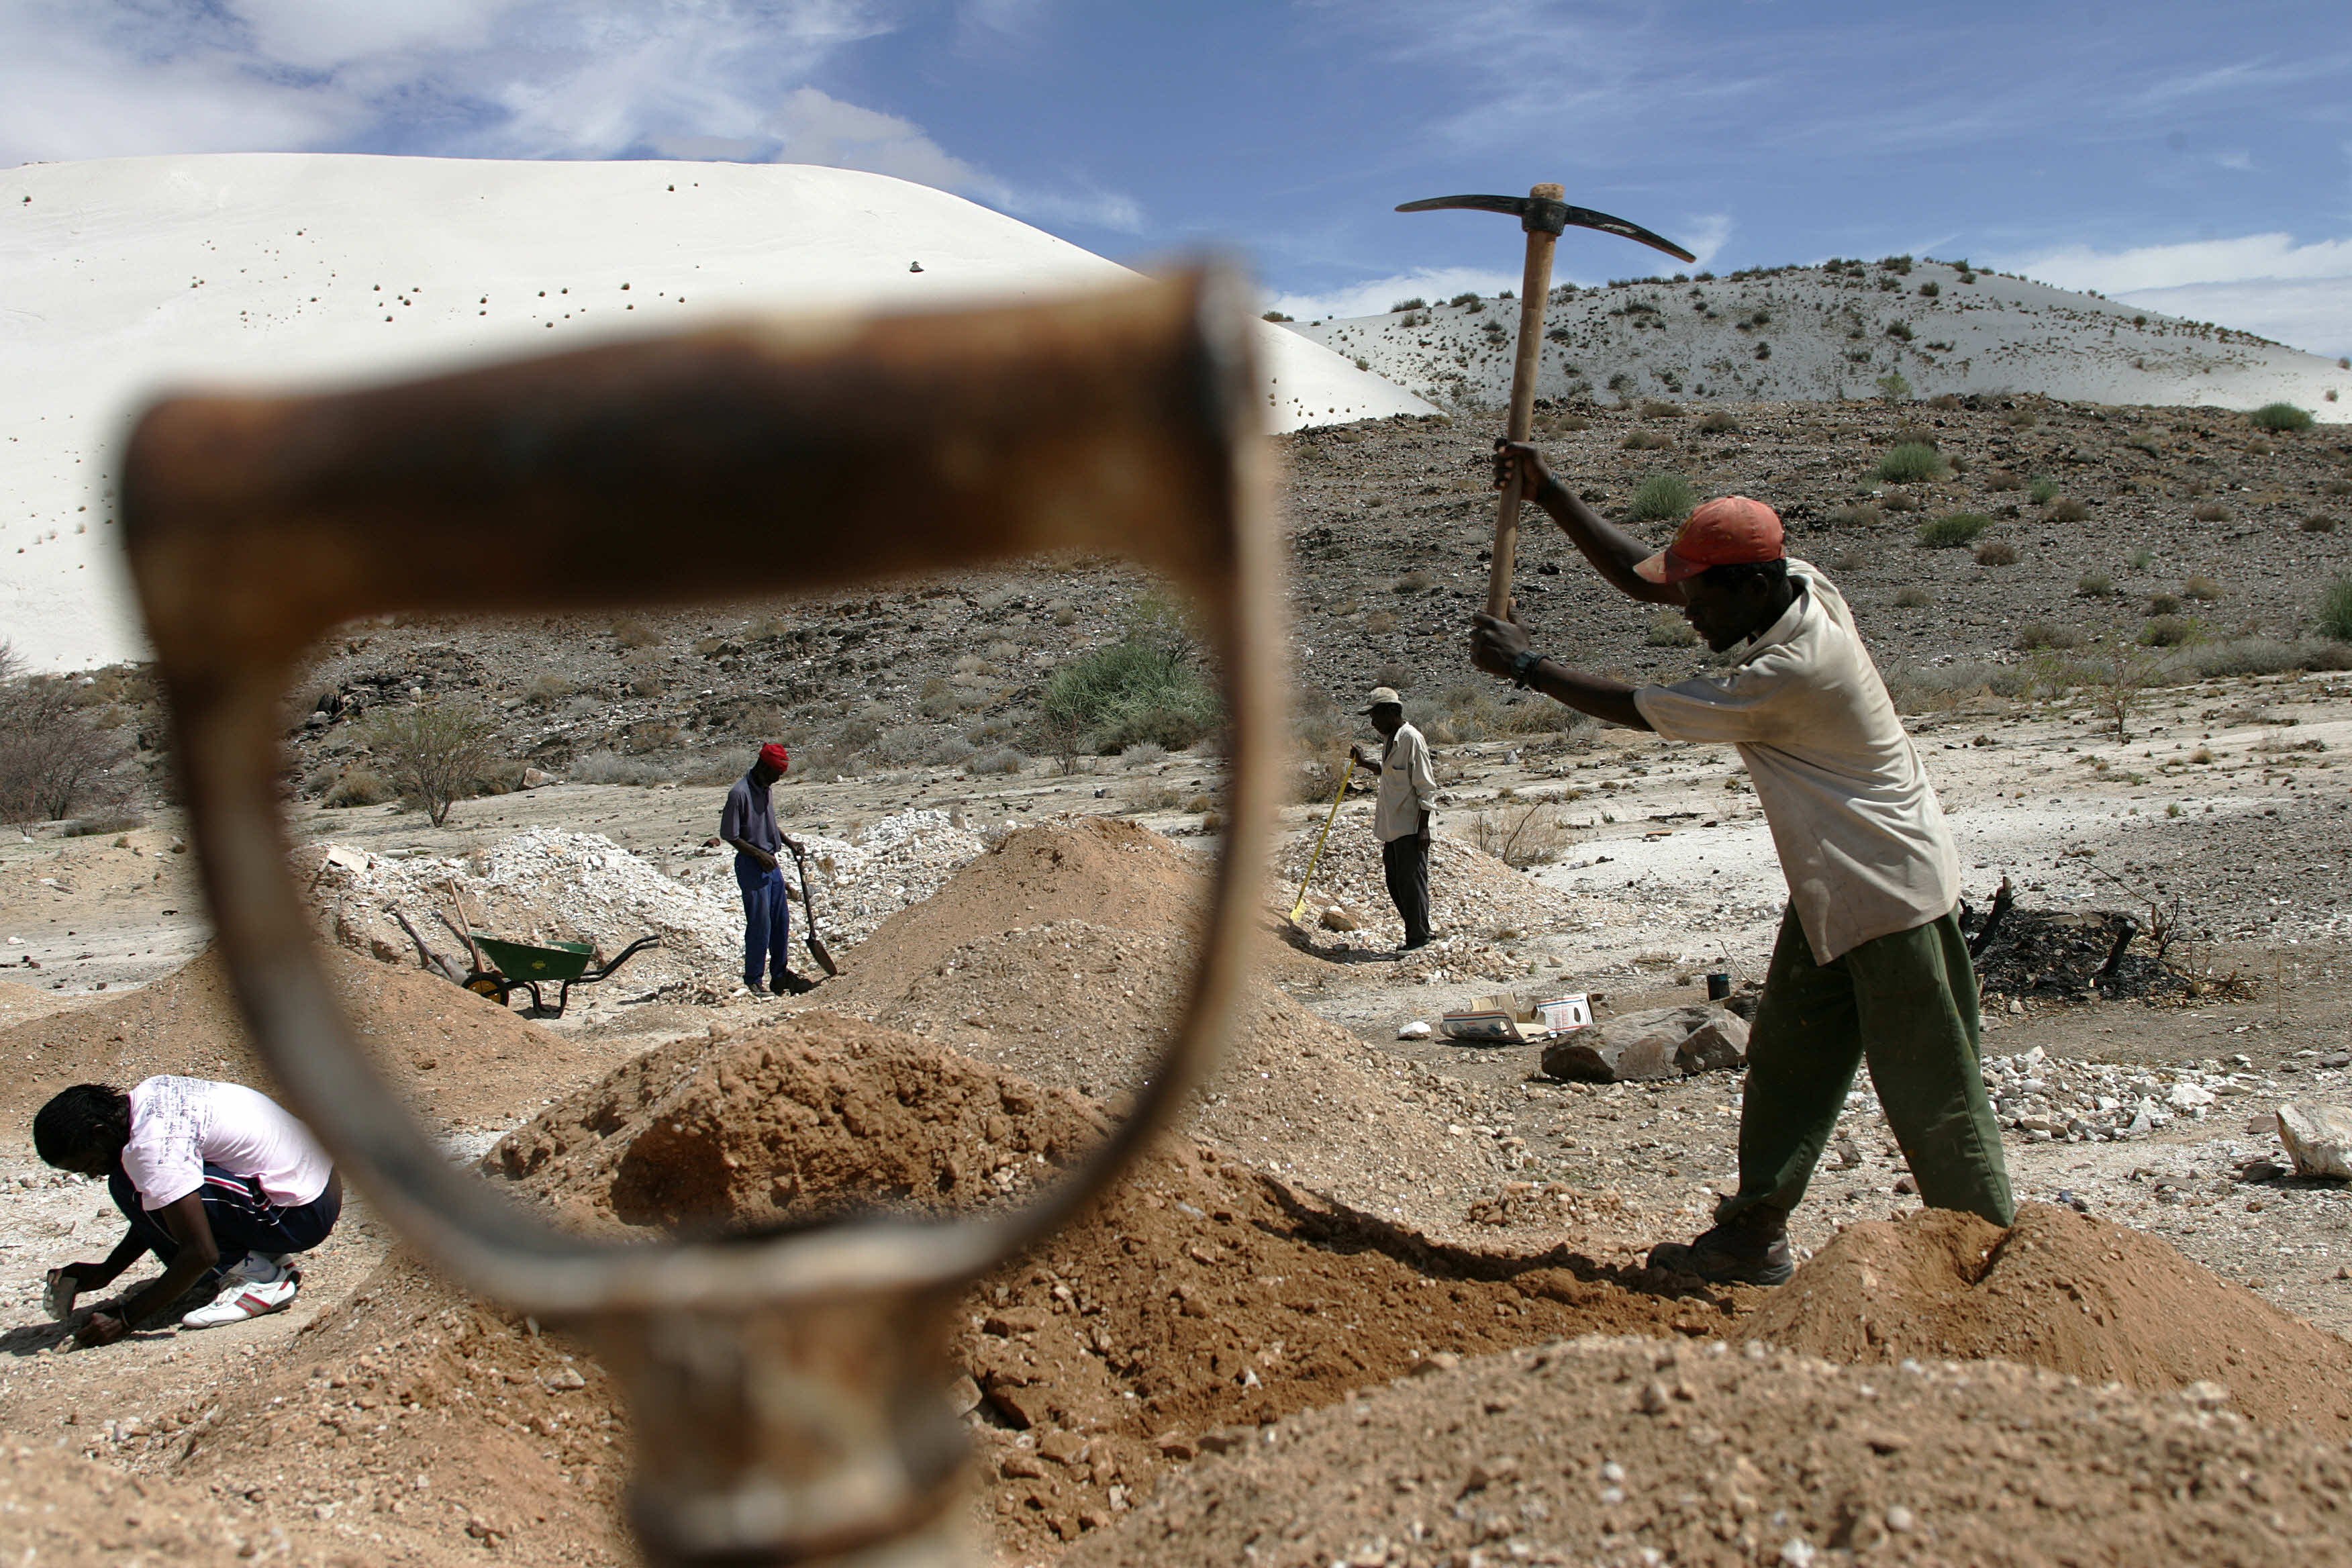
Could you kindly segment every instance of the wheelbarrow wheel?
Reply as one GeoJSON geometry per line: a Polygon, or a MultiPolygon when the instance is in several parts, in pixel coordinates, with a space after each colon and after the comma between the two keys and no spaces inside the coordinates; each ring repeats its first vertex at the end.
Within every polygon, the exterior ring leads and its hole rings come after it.
{"type": "Polygon", "coordinates": [[[464,988],[471,993],[498,1001],[502,1006],[506,1005],[513,986],[501,976],[488,972],[477,971],[468,976],[464,988]]]}

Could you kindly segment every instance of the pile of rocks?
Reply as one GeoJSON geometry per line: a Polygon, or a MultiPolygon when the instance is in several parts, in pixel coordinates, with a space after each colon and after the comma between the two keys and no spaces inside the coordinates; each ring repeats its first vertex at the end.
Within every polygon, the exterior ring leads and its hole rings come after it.
{"type": "MultiPolygon", "coordinates": [[[[910,809],[877,819],[847,839],[795,831],[807,862],[821,931],[837,953],[863,940],[893,913],[932,896],[952,875],[987,848],[987,839],[961,824],[960,816],[937,809],[910,809]]],[[[697,850],[679,873],[681,879],[733,906],[738,899],[731,850],[706,846],[697,850]]]]}
{"type": "Polygon", "coordinates": [[[2276,1079],[2253,1071],[2251,1058],[2240,1055],[2225,1064],[2215,1058],[2193,1067],[2116,1066],[2054,1058],[2039,1047],[2020,1055],[1985,1058],[1983,1077],[2000,1123],[2039,1142],[2110,1142],[2143,1137],[2183,1117],[2203,1122],[2230,1099],[2273,1095],[2281,1091],[2276,1079]]]}

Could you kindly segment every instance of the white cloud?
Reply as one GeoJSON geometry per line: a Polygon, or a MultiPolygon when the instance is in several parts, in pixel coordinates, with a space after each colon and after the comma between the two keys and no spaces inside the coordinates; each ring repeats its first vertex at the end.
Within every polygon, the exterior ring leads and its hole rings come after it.
{"type": "Polygon", "coordinates": [[[1707,268],[1727,243],[1735,226],[1730,215],[1718,213],[1701,216],[1688,220],[1680,233],[1665,236],[1679,242],[1696,257],[1695,266],[1701,269],[1707,268]]]}
{"type": "MultiPolygon", "coordinates": [[[[152,0],[132,6],[73,0],[0,0],[0,163],[187,152],[361,150],[471,157],[604,158],[636,155],[812,163],[868,170],[961,193],[1020,216],[1136,232],[1143,216],[1133,198],[1078,181],[1055,188],[1005,180],[951,153],[914,121],[835,97],[814,83],[844,50],[899,26],[894,0],[641,0],[633,5],[585,7],[559,0],[152,0]]],[[[970,0],[963,25],[1007,39],[1039,26],[1046,0],[970,0]]]]}
{"type": "Polygon", "coordinates": [[[2195,283],[2241,282],[2257,279],[2310,279],[2352,276],[2352,238],[2316,241],[2298,246],[2286,233],[2265,233],[2228,239],[2202,240],[2106,251],[2076,245],[2024,257],[1995,259],[1992,265],[2062,288],[2117,294],[2126,290],[2168,288],[2195,283]]]}
{"type": "Polygon", "coordinates": [[[1286,293],[1274,298],[1269,306],[1304,321],[1386,313],[1397,300],[1418,296],[1435,303],[1466,290],[1491,297],[1504,289],[1516,289],[1521,279],[1520,273],[1457,267],[1418,269],[1317,293],[1286,293]]]}

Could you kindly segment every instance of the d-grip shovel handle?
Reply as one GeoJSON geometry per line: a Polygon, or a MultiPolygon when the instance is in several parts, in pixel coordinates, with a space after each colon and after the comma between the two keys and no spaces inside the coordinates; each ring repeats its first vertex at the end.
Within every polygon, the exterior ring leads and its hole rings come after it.
{"type": "Polygon", "coordinates": [[[1244,966],[1270,799],[1282,671],[1279,562],[1265,504],[1252,301],[1236,277],[1213,268],[1052,302],[896,317],[760,321],[331,395],[167,398],[138,420],[121,471],[125,543],[175,730],[186,807],[221,951],[255,1041],[298,1110],[399,1231],[472,1288],[522,1310],[583,1321],[632,1388],[640,1426],[639,1537],[657,1561],[849,1561],[945,1495],[922,1356],[908,1347],[952,1289],[1059,1226],[1165,1124],[1219,1044],[1244,966]],[[976,565],[1047,552],[1113,552],[1165,573],[1194,598],[1230,713],[1231,809],[1189,997],[1170,1045],[1123,1121],[1078,1168],[1016,1212],[933,1219],[870,1215],[759,1241],[609,1244],[558,1231],[452,1166],[404,1111],[357,1044],[316,954],[278,815],[280,700],[306,647],[335,624],[362,616],[576,609],[809,592],[864,579],[976,565]]]}

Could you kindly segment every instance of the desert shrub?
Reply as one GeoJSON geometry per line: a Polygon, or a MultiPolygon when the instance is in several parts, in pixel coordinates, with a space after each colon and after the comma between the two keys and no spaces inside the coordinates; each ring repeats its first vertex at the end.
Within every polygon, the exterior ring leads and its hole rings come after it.
{"type": "Polygon", "coordinates": [[[1151,741],[1171,749],[1185,748],[1214,731],[1223,721],[1219,700],[1177,611],[1160,600],[1139,602],[1120,641],[1064,662],[1049,679],[1041,707],[1041,728],[1066,764],[1075,746],[1100,754],[1113,754],[1139,742],[1151,741]]]}
{"type": "MultiPolygon", "coordinates": [[[[1891,372],[1876,378],[1874,384],[1888,402],[1901,402],[1910,397],[1913,388],[1906,379],[1898,372],[1891,372]]],[[[1848,358],[1855,363],[1867,363],[1869,357],[1867,351],[1862,351],[1858,356],[1849,353],[1848,358]]]]}
{"type": "Polygon", "coordinates": [[[1823,521],[1826,526],[1848,528],[1877,528],[1885,523],[1885,514],[1879,506],[1864,502],[1838,507],[1827,513],[1823,521]]]}
{"type": "Polygon", "coordinates": [[[1645,419],[1668,419],[1684,417],[1685,411],[1681,405],[1668,401],[1654,399],[1645,399],[1639,405],[1639,416],[1645,419]]]}
{"type": "Polygon", "coordinates": [[[1751,357],[1759,361],[1769,360],[1771,353],[1771,344],[1768,342],[1759,342],[1756,345],[1751,357]]]}
{"type": "Polygon", "coordinates": [[[2034,621],[2026,624],[2019,629],[2012,645],[2018,651],[2070,650],[2080,646],[2081,637],[2074,628],[2047,621],[2034,621]]]}
{"type": "Polygon", "coordinates": [[[2021,488],[2024,480],[2012,470],[2006,468],[1996,468],[1987,474],[1984,480],[1987,489],[1995,491],[2013,491],[2021,488]]]}
{"type": "Polygon", "coordinates": [[[379,710],[363,724],[360,737],[374,756],[380,770],[402,799],[425,811],[435,826],[444,826],[455,801],[478,792],[496,758],[497,730],[488,712],[467,700],[436,698],[402,707],[379,710]]]}
{"type": "Polygon", "coordinates": [[[1481,303],[1480,296],[1474,290],[1465,290],[1448,300],[1447,304],[1454,307],[1466,307],[1481,303]]]}
{"type": "Polygon", "coordinates": [[[1396,629],[1398,623],[1397,616],[1387,610],[1374,610],[1366,616],[1364,626],[1367,633],[1374,635],[1384,635],[1396,629]]]}
{"type": "Polygon", "coordinates": [[[625,681],[626,689],[630,694],[642,699],[657,698],[663,693],[665,684],[659,663],[649,657],[632,661],[625,681]]]}
{"type": "Polygon", "coordinates": [[[2309,659],[2305,651],[2284,642],[2269,637],[2254,637],[2235,638],[2194,647],[2189,651],[2189,666],[2196,675],[2201,679],[2272,675],[2305,668],[2309,659]]]}
{"type": "Polygon", "coordinates": [[[1437,585],[1438,580],[1434,573],[1426,569],[1416,568],[1404,574],[1391,584],[1391,592],[1401,595],[1412,595],[1424,593],[1437,585]]]}
{"type": "Polygon", "coordinates": [[[2142,628],[2138,640],[2142,646],[2157,647],[2180,647],[2197,639],[2199,629],[2195,621],[2177,616],[2157,616],[2149,618],[2142,628]]]}
{"type": "Polygon", "coordinates": [[[1645,478],[1637,488],[1628,510],[1628,517],[1634,521],[1677,520],[1687,515],[1697,504],[1697,497],[1688,480],[1677,473],[1657,473],[1645,478]]]}
{"type": "Polygon", "coordinates": [[[1905,513],[1920,510],[1920,501],[1907,490],[1898,487],[1888,490],[1882,496],[1878,504],[1885,512],[1905,513]]]}
{"type": "Polygon", "coordinates": [[[1155,742],[1144,741],[1127,747],[1119,754],[1118,759],[1122,767],[1131,771],[1158,764],[1165,761],[1169,753],[1165,747],[1155,742]]]}
{"type": "Polygon", "coordinates": [[[2183,601],[2177,595],[2168,593],[2158,593],[2150,596],[2146,613],[2150,616],[2179,614],[2184,608],[2183,601]]]}
{"type": "Polygon", "coordinates": [[[1476,813],[1472,823],[1473,847],[1519,870],[1555,859],[1568,843],[1568,833],[1553,803],[1539,802],[1518,805],[1501,805],[1476,813]]]}
{"type": "Polygon", "coordinates": [[[1969,546],[1991,525],[1992,520],[1984,514],[1958,512],[1930,521],[1921,526],[1918,536],[1919,543],[1926,548],[1958,548],[1969,546]]]}
{"type": "Polygon", "coordinates": [[[2200,502],[2192,509],[2191,515],[2195,521],[2206,522],[2227,521],[2232,515],[2227,507],[2218,501],[2207,500],[2200,502]]]}
{"type": "Polygon", "coordinates": [[[2049,521],[2063,523],[2078,522],[2086,520],[2089,514],[2088,507],[2081,500],[2069,497],[2061,497],[2049,504],[2045,515],[2049,521]]]}
{"type": "Polygon", "coordinates": [[[2033,476],[2027,485],[2028,497],[2036,506],[2046,505],[2060,495],[2061,488],[2055,480],[2046,476],[2033,476]]]}
{"type": "Polygon", "coordinates": [[[2084,574],[2078,578],[2075,589],[2077,595],[2084,597],[2105,597],[2114,593],[2114,582],[2107,574],[2094,572],[2084,574]]]}
{"type": "Polygon", "coordinates": [[[2323,635],[2340,642],[2352,642],[2352,577],[2338,576],[2328,583],[2322,591],[2316,608],[2316,621],[2323,635]]]}
{"type": "Polygon", "coordinates": [[[614,623],[612,628],[612,634],[616,644],[625,649],[643,649],[657,646],[665,639],[647,621],[638,617],[626,617],[614,623]]]}
{"type": "Polygon", "coordinates": [[[1419,310],[1426,308],[1427,302],[1423,297],[1414,296],[1393,302],[1390,308],[1390,313],[1395,313],[1419,310]]]}
{"type": "Polygon", "coordinates": [[[1671,610],[1662,610],[1654,615],[1647,626],[1645,640],[1648,646],[1664,647],[1685,647],[1696,646],[1698,640],[1697,634],[1682,615],[1671,610]]]}
{"type": "Polygon", "coordinates": [[[393,797],[395,792],[390,783],[372,768],[354,767],[345,771],[324,794],[322,804],[329,808],[349,808],[379,804],[393,797]]]}
{"type": "Polygon", "coordinates": [[[1915,584],[1907,584],[1897,591],[1893,603],[1898,607],[1908,608],[1925,607],[1932,602],[1931,596],[1925,588],[1915,584]]]}
{"type": "Polygon", "coordinates": [[[1674,444],[1672,437],[1663,432],[1643,430],[1636,430],[1628,434],[1620,443],[1621,448],[1630,450],[1654,450],[1670,448],[1674,444]]]}
{"type": "Polygon", "coordinates": [[[967,773],[976,775],[1003,775],[1018,774],[1027,760],[1021,752],[1012,747],[1003,747],[977,757],[967,764],[967,773]]]}
{"type": "Polygon", "coordinates": [[[2308,533],[2333,533],[2339,524],[2335,517],[2323,513],[2313,513],[2304,518],[2299,525],[2300,531],[2308,533]]]}
{"type": "Polygon", "coordinates": [[[1735,416],[1722,410],[1712,410],[1700,417],[1696,427],[1701,432],[1710,434],[1721,434],[1737,431],[1740,427],[1735,416]]]}
{"type": "Polygon", "coordinates": [[[1846,574],[1860,571],[1867,564],[1867,558],[1858,550],[1847,548],[1833,552],[1824,563],[1828,569],[1841,574],[1846,574]]]}
{"type": "Polygon", "coordinates": [[[1912,341],[1915,335],[1913,331],[1906,322],[1897,321],[1889,323],[1885,330],[1886,336],[1906,342],[1912,341]]]}
{"type": "MultiPolygon", "coordinates": [[[[71,818],[64,826],[64,836],[69,837],[110,836],[125,834],[146,826],[147,816],[136,809],[115,808],[91,816],[71,818]]],[[[125,841],[117,843],[116,847],[128,847],[125,841]]]]}
{"type": "Polygon", "coordinates": [[[129,793],[130,755],[126,748],[77,703],[77,689],[69,680],[49,677],[25,677],[9,645],[0,642],[0,820],[24,822],[64,819],[91,807],[116,805],[129,793]]]}
{"type": "Polygon", "coordinates": [[[2195,575],[2187,579],[2182,585],[2181,594],[2185,598],[2208,603],[2217,600],[2221,596],[2221,586],[2215,578],[2208,575],[2195,575]]]}
{"type": "Polygon", "coordinates": [[[966,731],[966,738],[976,746],[984,746],[1003,742],[1013,734],[1015,727],[1011,720],[1001,716],[992,716],[983,720],[966,731]]]}
{"type": "Polygon", "coordinates": [[[1932,299],[1940,296],[1940,287],[1937,282],[1930,280],[1920,284],[1916,291],[1921,297],[1932,299]]]}
{"type": "Polygon", "coordinates": [[[2313,425],[2313,416],[2307,411],[2287,402],[2273,402],[2254,410],[2250,416],[2250,421],[2259,428],[2277,432],[2307,430],[2313,425]]]}
{"type": "Polygon", "coordinates": [[[1922,442],[1906,442],[1892,447],[1882,457],[1874,470],[1875,478],[1890,482],[1907,484],[1930,481],[1943,478],[1948,471],[1948,463],[1934,447],[1922,442]]]}
{"type": "Polygon", "coordinates": [[[2004,541],[1991,541],[1979,546],[1975,552],[1975,560],[1981,566],[2004,566],[2015,564],[2020,557],[2015,546],[2004,541]]]}
{"type": "Polygon", "coordinates": [[[1158,781],[1139,781],[1121,788],[1120,796],[1126,813],[1132,814],[1162,813],[1181,809],[1184,802],[1184,795],[1172,785],[1158,781]]]}
{"type": "Polygon", "coordinates": [[[531,681],[525,690],[526,700],[540,709],[551,708],[569,699],[577,689],[575,683],[567,677],[551,672],[540,675],[531,681]]]}
{"type": "MultiPolygon", "coordinates": [[[[672,781],[676,773],[672,763],[642,755],[625,755],[610,750],[599,750],[578,756],[568,770],[570,779],[574,783],[647,787],[672,781]]],[[[795,757],[795,768],[805,767],[804,759],[795,757]]],[[[736,772],[730,758],[730,780],[736,772]]]]}
{"type": "Polygon", "coordinates": [[[2126,558],[2126,565],[2135,573],[2145,573],[2153,564],[2155,558],[2153,551],[2143,548],[2133,551],[2126,558]]]}

